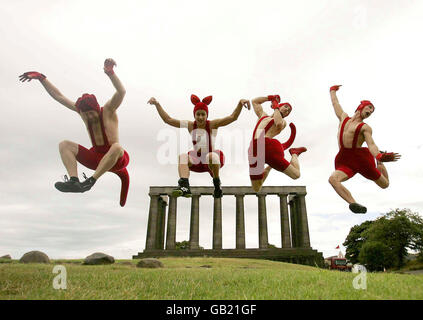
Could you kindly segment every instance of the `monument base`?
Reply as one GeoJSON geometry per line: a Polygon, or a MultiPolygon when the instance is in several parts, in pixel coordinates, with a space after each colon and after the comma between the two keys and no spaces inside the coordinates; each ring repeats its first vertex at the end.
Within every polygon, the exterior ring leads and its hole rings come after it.
{"type": "Polygon", "coordinates": [[[263,259],[285,262],[312,266],[323,267],[324,265],[324,259],[322,253],[310,248],[270,248],[266,249],[190,249],[168,250],[145,250],[143,252],[133,256],[133,259],[152,258],[169,257],[208,257],[231,258],[240,258],[263,259]]]}

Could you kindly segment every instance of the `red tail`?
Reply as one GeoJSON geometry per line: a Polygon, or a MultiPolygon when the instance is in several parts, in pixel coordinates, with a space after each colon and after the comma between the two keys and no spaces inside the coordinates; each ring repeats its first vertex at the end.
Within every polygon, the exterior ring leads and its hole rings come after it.
{"type": "Polygon", "coordinates": [[[114,172],[117,176],[118,175],[121,180],[121,188],[120,201],[120,205],[123,207],[125,205],[129,188],[129,181],[130,181],[128,172],[125,167],[124,169],[114,172]]]}
{"type": "Polygon", "coordinates": [[[285,151],[287,149],[291,146],[295,139],[296,135],[296,128],[294,124],[292,123],[289,124],[289,125],[291,129],[291,133],[289,139],[284,143],[282,145],[285,151]]]}

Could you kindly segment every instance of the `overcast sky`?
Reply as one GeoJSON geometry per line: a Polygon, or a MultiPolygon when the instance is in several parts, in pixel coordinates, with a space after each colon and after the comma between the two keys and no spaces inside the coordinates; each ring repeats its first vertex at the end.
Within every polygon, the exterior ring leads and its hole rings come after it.
{"type": "MultiPolygon", "coordinates": [[[[407,208],[423,214],[421,188],[423,184],[421,124],[422,119],[421,84],[423,47],[421,41],[423,2],[419,1],[215,1],[20,1],[1,4],[0,96],[2,111],[0,119],[0,255],[11,254],[16,260],[29,250],[41,250],[53,258],[81,258],[99,250],[119,258],[128,258],[144,249],[148,216],[150,186],[176,185],[178,179],[176,156],[169,162],[163,161],[162,150],[175,142],[188,152],[190,137],[186,132],[163,124],[154,107],[146,104],[153,95],[171,116],[178,119],[192,119],[191,94],[214,97],[209,109],[209,119],[230,115],[239,99],[278,94],[293,105],[293,111],[287,120],[297,126],[297,137],[294,146],[305,146],[310,150],[300,156],[301,178],[295,181],[273,170],[264,185],[306,186],[311,245],[326,256],[337,254],[336,246],[343,243],[351,227],[366,220],[372,220],[392,209],[407,208]],[[90,192],[82,194],[62,194],[53,187],[65,173],[58,150],[59,142],[66,139],[90,147],[89,137],[79,116],[51,99],[38,82],[20,83],[17,77],[25,71],[39,70],[68,97],[75,100],[84,92],[95,93],[100,104],[104,104],[115,91],[102,69],[104,58],[113,57],[117,63],[116,72],[128,92],[118,112],[120,123],[120,142],[130,155],[129,172],[132,180],[125,208],[119,206],[120,181],[114,174],[105,174],[90,192]],[[345,184],[359,203],[367,205],[367,215],[354,215],[328,183],[338,149],[336,137],[338,122],[330,101],[329,86],[342,83],[338,96],[345,111],[351,115],[362,99],[369,99],[375,104],[375,113],[366,121],[373,129],[374,140],[380,149],[402,153],[400,162],[387,164],[391,185],[385,191],[358,175],[345,184]]],[[[219,130],[216,148],[222,149],[228,157],[221,173],[222,185],[250,185],[246,152],[251,134],[257,119],[253,111],[243,110],[237,122],[219,130]]],[[[235,248],[235,197],[223,197],[223,248],[235,248]]],[[[212,197],[202,197],[200,201],[200,245],[207,248],[212,246],[212,197]]],[[[245,197],[247,247],[258,247],[257,198],[245,197]]],[[[267,197],[269,243],[280,246],[279,206],[277,197],[267,197]]],[[[190,199],[179,199],[178,205],[177,241],[189,240],[190,199]]],[[[191,186],[212,185],[210,175],[193,173],[190,179],[191,186]]],[[[89,177],[93,171],[79,166],[80,177],[84,171],[89,177]]],[[[278,138],[284,142],[289,134],[286,130],[278,138]]]]}

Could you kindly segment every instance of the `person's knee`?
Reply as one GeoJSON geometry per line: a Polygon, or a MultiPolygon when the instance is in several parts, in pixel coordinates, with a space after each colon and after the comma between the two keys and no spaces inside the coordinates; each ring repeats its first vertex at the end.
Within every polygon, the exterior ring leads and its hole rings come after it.
{"type": "Polygon", "coordinates": [[[328,182],[333,186],[337,185],[339,182],[337,178],[332,175],[332,176],[329,177],[328,182]]]}
{"type": "Polygon", "coordinates": [[[299,179],[301,175],[299,171],[293,171],[291,175],[291,178],[295,180],[299,179]]]}
{"type": "Polygon", "coordinates": [[[111,153],[120,157],[123,156],[124,152],[124,150],[122,146],[118,143],[113,143],[110,148],[110,151],[111,153]]]}
{"type": "Polygon", "coordinates": [[[73,153],[77,152],[77,145],[74,143],[68,140],[64,140],[59,143],[59,150],[61,153],[68,150],[73,152],[73,153]]]}
{"type": "Polygon", "coordinates": [[[383,180],[379,182],[379,186],[383,189],[385,189],[389,187],[389,181],[385,179],[386,180],[383,180]]]}
{"type": "Polygon", "coordinates": [[[207,153],[206,159],[209,165],[220,165],[220,160],[219,156],[215,153],[209,153],[208,155],[207,153]]]}

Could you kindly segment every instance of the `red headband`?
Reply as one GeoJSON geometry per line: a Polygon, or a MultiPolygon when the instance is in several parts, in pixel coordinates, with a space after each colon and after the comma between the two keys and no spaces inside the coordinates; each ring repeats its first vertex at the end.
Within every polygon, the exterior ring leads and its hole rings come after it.
{"type": "Polygon", "coordinates": [[[212,96],[209,96],[205,97],[201,102],[200,100],[196,95],[192,94],[191,97],[191,102],[195,105],[193,113],[195,118],[195,113],[199,110],[204,110],[206,113],[208,118],[208,106],[211,102],[212,100],[212,96]]]}
{"type": "Polygon", "coordinates": [[[275,100],[273,100],[272,103],[272,109],[278,109],[283,106],[286,105],[288,105],[290,109],[288,114],[284,117],[287,117],[290,113],[292,110],[292,106],[287,102],[282,103],[278,104],[279,103],[275,100]]]}
{"type": "Polygon", "coordinates": [[[370,105],[373,106],[374,109],[374,105],[368,100],[362,100],[360,104],[355,111],[355,112],[360,111],[365,107],[370,105]]]}
{"type": "Polygon", "coordinates": [[[94,94],[83,94],[82,97],[78,98],[77,103],[76,101],[75,105],[79,113],[80,112],[95,111],[100,112],[100,107],[94,94]]]}

